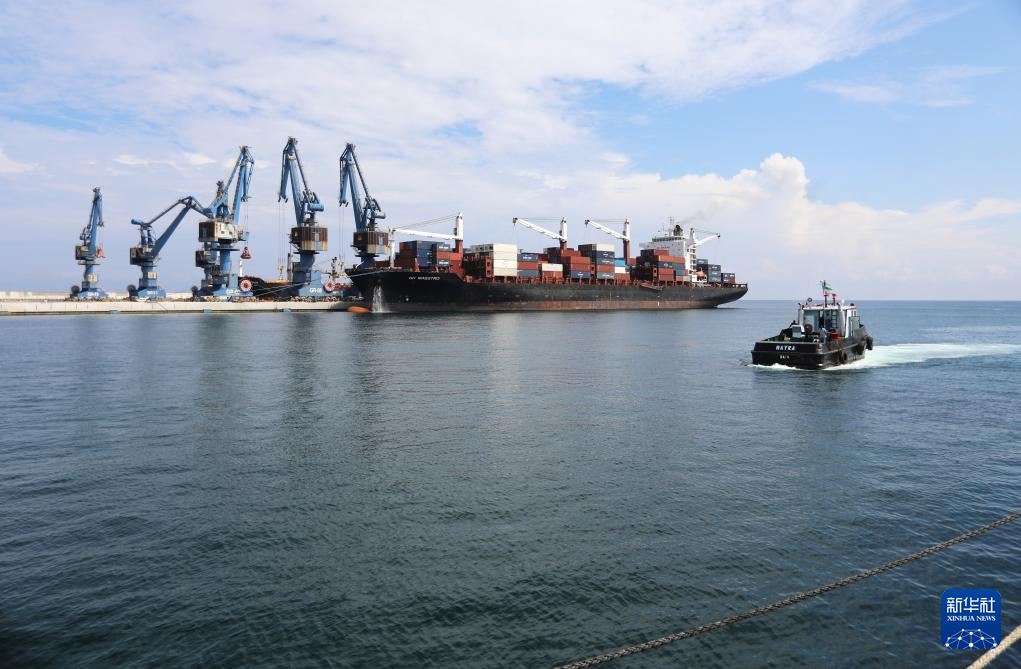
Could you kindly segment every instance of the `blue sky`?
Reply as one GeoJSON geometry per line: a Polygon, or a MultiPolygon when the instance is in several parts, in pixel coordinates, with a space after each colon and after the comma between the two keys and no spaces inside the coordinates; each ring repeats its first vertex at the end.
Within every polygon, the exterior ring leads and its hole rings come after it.
{"type": "MultiPolygon", "coordinates": [[[[106,216],[101,282],[117,291],[138,278],[125,257],[138,236],[129,219],[149,217],[184,193],[208,200],[242,143],[250,144],[258,164],[246,216],[252,231],[253,273],[273,276],[290,212],[277,203],[279,154],[289,134],[296,136],[312,184],[326,204],[332,253],[349,254],[350,213],[336,208],[337,158],[347,140],[356,143],[372,189],[397,225],[464,210],[469,242],[510,241],[540,249],[546,240],[510,227],[512,216],[568,216],[575,243],[593,240],[582,219],[630,217],[636,238],[648,238],[669,215],[724,233],[706,253],[750,283],[754,298],[798,298],[823,277],[858,298],[972,298],[976,292],[954,275],[983,282],[984,297],[1021,299],[1021,175],[1016,165],[1021,146],[1021,4],[1010,2],[775,3],[750,1],[739,3],[632,3],[625,7],[587,3],[484,8],[472,3],[308,3],[282,11],[275,3],[150,5],[64,4],[48,13],[43,31],[37,11],[10,3],[0,6],[0,191],[4,206],[0,289],[64,289],[80,277],[71,252],[96,184],[104,188],[106,216]]],[[[162,254],[160,269],[165,287],[183,290],[197,282],[195,224],[183,226],[162,254]]]]}

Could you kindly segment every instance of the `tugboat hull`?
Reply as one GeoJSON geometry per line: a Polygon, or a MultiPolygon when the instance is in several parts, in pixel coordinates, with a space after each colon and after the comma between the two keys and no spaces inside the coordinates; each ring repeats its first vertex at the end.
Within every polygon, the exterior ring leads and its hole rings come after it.
{"type": "Polygon", "coordinates": [[[780,365],[802,369],[817,370],[842,365],[864,358],[866,350],[871,350],[873,346],[873,338],[862,328],[849,337],[824,343],[816,342],[781,341],[777,339],[769,339],[756,342],[752,354],[752,364],[767,366],[780,365]]]}

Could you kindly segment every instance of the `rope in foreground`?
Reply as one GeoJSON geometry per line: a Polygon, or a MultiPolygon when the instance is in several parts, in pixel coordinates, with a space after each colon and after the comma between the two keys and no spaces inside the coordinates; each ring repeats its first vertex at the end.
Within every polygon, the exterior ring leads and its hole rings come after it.
{"type": "Polygon", "coordinates": [[[784,599],[726,618],[600,655],[558,666],[554,669],[584,669],[653,649],[684,639],[697,636],[808,600],[870,577],[896,568],[931,555],[963,542],[981,535],[991,530],[1021,519],[1021,510],[943,542],[909,555],[873,568],[868,569],[835,582],[807,591],[795,594],[784,599]]]}
{"type": "Polygon", "coordinates": [[[975,662],[968,666],[967,669],[982,669],[988,665],[1015,642],[1021,639],[1021,625],[1018,625],[1008,636],[1004,638],[996,648],[991,649],[978,658],[975,662]]]}

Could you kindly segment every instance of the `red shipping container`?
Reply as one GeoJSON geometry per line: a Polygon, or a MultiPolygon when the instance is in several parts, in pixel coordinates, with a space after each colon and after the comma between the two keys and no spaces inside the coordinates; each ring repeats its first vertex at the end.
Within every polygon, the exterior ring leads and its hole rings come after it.
{"type": "Polygon", "coordinates": [[[539,262],[529,262],[517,261],[517,270],[539,270],[539,262]]]}

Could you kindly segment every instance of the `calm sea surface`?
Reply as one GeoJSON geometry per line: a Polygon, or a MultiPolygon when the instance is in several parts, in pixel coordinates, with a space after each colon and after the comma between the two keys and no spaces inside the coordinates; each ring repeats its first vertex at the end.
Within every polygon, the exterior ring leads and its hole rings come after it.
{"type": "MultiPolygon", "coordinates": [[[[813,372],[751,367],[749,351],[754,339],[774,334],[794,316],[794,303],[742,301],[729,308],[682,313],[556,313],[423,316],[316,314],[9,317],[0,326],[0,666],[80,667],[546,667],[727,616],[910,553],[1021,508],[1021,303],[860,303],[878,348],[853,369],[813,372]]],[[[966,666],[978,653],[945,650],[940,643],[940,593],[949,587],[996,588],[1002,594],[1005,631],[1021,623],[1021,522],[921,561],[783,611],[609,665],[617,667],[966,666]]],[[[1021,647],[994,665],[1021,667],[1021,647]]]]}

